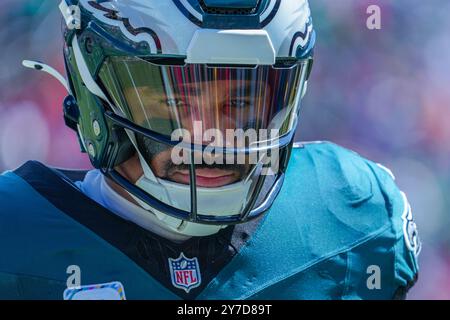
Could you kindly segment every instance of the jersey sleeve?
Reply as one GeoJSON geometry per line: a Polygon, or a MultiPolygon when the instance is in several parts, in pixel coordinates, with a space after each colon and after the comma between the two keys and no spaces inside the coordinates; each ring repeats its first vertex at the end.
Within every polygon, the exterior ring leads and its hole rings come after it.
{"type": "Polygon", "coordinates": [[[414,285],[418,278],[418,258],[421,247],[416,225],[413,220],[411,207],[406,195],[397,187],[393,174],[383,166],[367,161],[367,164],[372,172],[378,188],[384,199],[384,209],[388,214],[389,223],[384,231],[376,237],[357,247],[347,253],[347,271],[344,298],[353,299],[405,299],[408,291],[414,285]]]}
{"type": "Polygon", "coordinates": [[[404,298],[408,290],[414,285],[418,278],[418,259],[421,249],[421,241],[419,237],[418,230],[413,218],[412,209],[408,199],[405,193],[399,189],[395,183],[395,178],[389,170],[378,164],[375,166],[372,162],[371,165],[380,183],[380,187],[385,193],[391,195],[392,209],[392,224],[396,239],[396,244],[394,248],[395,254],[395,278],[399,285],[395,293],[394,298],[404,298]]]}

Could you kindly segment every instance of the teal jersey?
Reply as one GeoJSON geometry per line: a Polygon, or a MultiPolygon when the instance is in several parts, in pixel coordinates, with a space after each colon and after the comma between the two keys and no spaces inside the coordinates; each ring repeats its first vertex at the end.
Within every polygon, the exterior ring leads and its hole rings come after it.
{"type": "Polygon", "coordinates": [[[271,209],[261,218],[244,224],[227,227],[214,236],[194,237],[182,243],[173,243],[115,215],[83,194],[72,182],[77,173],[57,171],[36,162],[29,162],[15,171],[9,171],[0,176],[0,299],[64,299],[89,297],[89,291],[98,293],[97,297],[116,297],[125,299],[384,299],[403,298],[417,278],[420,243],[406,196],[398,189],[389,171],[351,151],[330,143],[308,143],[293,149],[283,188],[271,209]],[[74,275],[78,276],[80,283],[70,286],[74,275]]]}

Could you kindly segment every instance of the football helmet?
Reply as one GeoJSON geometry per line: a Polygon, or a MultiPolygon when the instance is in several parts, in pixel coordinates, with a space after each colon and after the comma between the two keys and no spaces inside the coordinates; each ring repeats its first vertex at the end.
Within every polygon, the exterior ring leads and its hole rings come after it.
{"type": "Polygon", "coordinates": [[[150,214],[155,215],[171,230],[185,235],[202,236],[214,233],[226,226],[251,220],[267,212],[273,203],[282,185],[297,125],[300,105],[311,69],[315,35],[308,0],[96,0],[63,0],[60,6],[66,19],[64,54],[70,94],[64,102],[65,123],[77,132],[83,150],[87,152],[93,165],[123,188],[150,214]],[[115,168],[132,156],[137,156],[144,172],[139,181],[130,181],[115,168]],[[178,181],[157,173],[152,160],[163,152],[171,153],[171,163],[167,164],[166,173],[177,167],[178,181]],[[209,167],[208,176],[221,180],[222,176],[214,177],[215,171],[225,167],[235,177],[230,183],[204,184],[200,173],[209,167]],[[80,15],[75,19],[68,19],[74,13],[80,15]],[[229,129],[233,134],[227,139],[229,129]]]}

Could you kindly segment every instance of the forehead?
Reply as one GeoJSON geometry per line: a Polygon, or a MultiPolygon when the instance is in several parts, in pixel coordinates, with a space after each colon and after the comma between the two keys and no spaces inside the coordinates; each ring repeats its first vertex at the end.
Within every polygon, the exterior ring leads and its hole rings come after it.
{"type": "MultiPolygon", "coordinates": [[[[211,96],[224,95],[245,96],[266,95],[270,93],[270,88],[265,81],[253,80],[255,81],[247,80],[242,81],[230,80],[210,80],[206,81],[200,81],[195,83],[191,82],[187,82],[175,83],[171,88],[170,93],[178,95],[194,95],[211,96]]],[[[125,89],[131,93],[133,90],[137,90],[141,93],[144,93],[158,95],[166,95],[167,88],[158,87],[149,85],[142,85],[134,88],[132,87],[125,89]]]]}
{"type": "Polygon", "coordinates": [[[250,94],[258,88],[266,87],[266,83],[262,81],[256,80],[248,80],[220,79],[215,80],[201,81],[195,83],[190,82],[184,83],[179,83],[175,85],[180,90],[187,91],[191,91],[204,93],[208,92],[210,94],[216,92],[221,92],[234,91],[239,90],[239,93],[244,94],[250,94]]]}

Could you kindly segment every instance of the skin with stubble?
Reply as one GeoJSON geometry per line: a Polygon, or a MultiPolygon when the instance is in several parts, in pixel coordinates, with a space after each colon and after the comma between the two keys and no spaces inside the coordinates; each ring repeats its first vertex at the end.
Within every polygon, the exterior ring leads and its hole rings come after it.
{"type": "MultiPolygon", "coordinates": [[[[231,184],[240,180],[244,174],[248,171],[248,166],[243,165],[239,166],[217,165],[207,166],[209,165],[198,165],[196,168],[196,182],[198,187],[212,188],[219,187],[231,184]]],[[[159,178],[182,184],[189,184],[189,169],[186,168],[187,165],[174,165],[171,159],[171,154],[172,148],[160,152],[152,157],[149,164],[154,174],[159,178]]],[[[121,164],[115,168],[120,174],[132,183],[136,183],[143,174],[143,170],[138,156],[136,153],[133,157],[121,164]]],[[[120,195],[131,202],[136,203],[136,201],[131,197],[127,191],[107,177],[107,183],[120,195]]]]}

